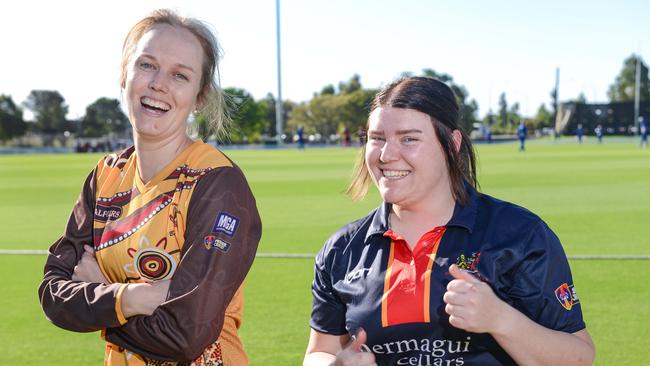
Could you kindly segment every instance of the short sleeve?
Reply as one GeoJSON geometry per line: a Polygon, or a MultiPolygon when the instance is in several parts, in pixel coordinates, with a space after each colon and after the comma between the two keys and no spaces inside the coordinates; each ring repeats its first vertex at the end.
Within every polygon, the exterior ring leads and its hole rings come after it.
{"type": "Polygon", "coordinates": [[[508,297],[512,300],[513,305],[534,321],[548,328],[569,333],[573,333],[585,328],[579,298],[575,289],[569,264],[564,251],[558,238],[544,222],[540,221],[533,230],[525,250],[523,260],[514,273],[513,285],[508,292],[508,297]]]}
{"type": "Polygon", "coordinates": [[[314,279],[312,285],[312,294],[313,298],[312,313],[310,323],[311,328],[319,332],[334,335],[339,335],[348,334],[345,327],[346,313],[346,305],[342,302],[332,284],[332,265],[330,256],[334,250],[330,244],[332,240],[331,238],[317,255],[315,260],[314,273],[314,279]]]}

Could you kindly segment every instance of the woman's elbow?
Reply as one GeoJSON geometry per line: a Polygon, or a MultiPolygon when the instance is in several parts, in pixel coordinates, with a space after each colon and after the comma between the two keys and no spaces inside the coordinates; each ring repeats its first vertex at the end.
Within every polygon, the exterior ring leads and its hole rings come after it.
{"type": "Polygon", "coordinates": [[[181,362],[192,362],[202,354],[208,347],[216,342],[219,337],[220,331],[220,326],[218,332],[213,329],[207,329],[207,327],[202,327],[205,329],[195,329],[182,333],[186,333],[175,344],[170,351],[172,358],[181,362]]]}
{"type": "Polygon", "coordinates": [[[584,365],[593,365],[595,361],[596,354],[596,350],[594,345],[592,342],[589,346],[585,359],[584,365]]]}
{"type": "Polygon", "coordinates": [[[593,365],[596,355],[596,349],[592,339],[590,335],[586,329],[582,330],[572,334],[581,340],[583,343],[583,347],[581,348],[580,357],[576,363],[580,365],[593,365]]]}

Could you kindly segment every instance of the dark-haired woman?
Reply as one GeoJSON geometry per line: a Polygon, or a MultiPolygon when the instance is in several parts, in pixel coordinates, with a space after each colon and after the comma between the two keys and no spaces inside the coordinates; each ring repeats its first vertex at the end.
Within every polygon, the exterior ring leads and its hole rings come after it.
{"type": "Polygon", "coordinates": [[[476,190],[475,161],[472,145],[459,126],[459,109],[454,94],[446,84],[432,78],[412,77],[394,82],[376,95],[369,114],[367,140],[348,193],[354,198],[363,197],[371,180],[376,185],[384,202],[366,217],[345,226],[330,238],[316,257],[310,339],[303,365],[507,365],[511,364],[584,365],[593,363],[595,350],[586,328],[566,257],[558,239],[539,217],[525,209],[480,193],[476,190]]]}

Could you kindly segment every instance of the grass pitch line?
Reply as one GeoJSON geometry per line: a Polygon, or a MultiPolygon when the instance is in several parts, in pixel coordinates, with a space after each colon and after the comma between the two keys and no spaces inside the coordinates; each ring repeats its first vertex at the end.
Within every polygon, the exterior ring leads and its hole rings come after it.
{"type": "MultiPolygon", "coordinates": [[[[650,260],[650,255],[573,255],[568,257],[569,260],[650,260]]],[[[310,253],[257,253],[255,257],[262,258],[300,259],[314,259],[316,254],[310,253]]],[[[47,255],[48,251],[46,250],[31,250],[9,249],[0,249],[0,255],[47,255]]]]}
{"type": "MultiPolygon", "coordinates": [[[[257,253],[255,257],[266,258],[283,258],[312,259],[315,257],[315,254],[307,253],[257,253]]],[[[49,251],[45,250],[32,250],[28,249],[24,250],[20,249],[0,249],[0,255],[47,255],[49,251]]]]}

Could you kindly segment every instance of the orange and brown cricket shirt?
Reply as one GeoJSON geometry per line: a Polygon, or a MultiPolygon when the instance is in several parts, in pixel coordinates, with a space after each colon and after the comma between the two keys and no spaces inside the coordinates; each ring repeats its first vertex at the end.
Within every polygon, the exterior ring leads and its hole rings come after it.
{"type": "Polygon", "coordinates": [[[579,302],[573,286],[569,265],[559,240],[541,219],[525,209],[480,193],[467,185],[470,201],[464,206],[457,203],[451,220],[444,226],[433,228],[424,234],[412,249],[401,236],[389,228],[390,204],[385,203],[365,217],[342,228],[329,239],[316,257],[314,278],[312,286],[313,304],[310,325],[316,331],[332,335],[355,334],[361,326],[366,332],[368,339],[362,350],[374,353],[377,365],[410,365],[417,366],[440,365],[510,365],[515,363],[490,335],[465,332],[450,325],[443,298],[448,283],[453,279],[448,271],[449,266],[455,263],[487,282],[499,297],[538,323],[548,328],[571,333],[585,328],[579,302]]]}
{"type": "Polygon", "coordinates": [[[41,304],[48,318],[55,324],[66,329],[85,332],[101,330],[106,341],[105,366],[140,365],[246,365],[247,358],[238,335],[243,305],[242,283],[253,261],[261,233],[261,224],[254,197],[241,170],[221,152],[210,145],[197,140],[149,182],[141,181],[137,168],[137,156],[132,148],[103,158],[87,178],[68,222],[64,235],[51,246],[45,267],[45,275],[39,289],[41,304]],[[126,319],[121,310],[121,297],[127,283],[171,280],[167,300],[149,316],[136,316],[126,319]],[[72,273],[83,253],[83,244],[93,245],[101,271],[110,284],[88,283],[71,280],[72,273]]]}

